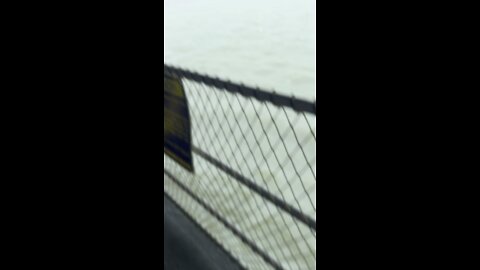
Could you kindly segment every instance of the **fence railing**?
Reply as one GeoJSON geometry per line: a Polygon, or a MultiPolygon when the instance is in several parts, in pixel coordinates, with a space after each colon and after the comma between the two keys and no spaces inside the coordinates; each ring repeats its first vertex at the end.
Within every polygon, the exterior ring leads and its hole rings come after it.
{"type": "Polygon", "coordinates": [[[175,201],[209,234],[247,269],[315,269],[316,262],[316,103],[237,84],[185,70],[164,65],[164,75],[180,78],[185,89],[190,113],[193,156],[195,164],[195,173],[189,172],[165,155],[164,173],[165,177],[164,193],[175,201]]]}

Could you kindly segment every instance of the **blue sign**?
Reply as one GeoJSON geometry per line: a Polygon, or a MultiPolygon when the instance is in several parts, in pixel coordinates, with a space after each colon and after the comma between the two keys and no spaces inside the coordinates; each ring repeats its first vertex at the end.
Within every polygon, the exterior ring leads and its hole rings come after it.
{"type": "Polygon", "coordinates": [[[164,153],[190,172],[193,172],[193,164],[192,151],[191,136],[190,117],[186,95],[182,83],[180,79],[165,75],[164,78],[164,153]]]}

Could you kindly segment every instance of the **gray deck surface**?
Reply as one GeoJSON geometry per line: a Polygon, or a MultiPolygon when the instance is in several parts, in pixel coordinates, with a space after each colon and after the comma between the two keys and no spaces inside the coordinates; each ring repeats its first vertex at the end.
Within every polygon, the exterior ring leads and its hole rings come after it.
{"type": "Polygon", "coordinates": [[[234,261],[219,247],[174,204],[168,198],[164,196],[164,265],[166,270],[182,270],[186,269],[199,270],[207,270],[243,269],[234,261]]]}

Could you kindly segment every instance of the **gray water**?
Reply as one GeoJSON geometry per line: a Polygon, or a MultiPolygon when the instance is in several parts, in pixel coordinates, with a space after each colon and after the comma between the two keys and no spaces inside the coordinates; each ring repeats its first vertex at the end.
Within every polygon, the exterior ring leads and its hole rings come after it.
{"type": "Polygon", "coordinates": [[[165,34],[164,38],[165,52],[165,63],[181,67],[251,85],[311,100],[315,98],[315,0],[165,0],[165,34]]]}
{"type": "MultiPolygon", "coordinates": [[[[315,99],[315,0],[165,0],[165,34],[164,38],[165,52],[164,63],[231,80],[311,100],[315,99]]],[[[284,192],[286,202],[296,206],[295,196],[299,198],[305,194],[299,183],[304,183],[310,196],[315,200],[313,206],[305,195],[299,202],[303,211],[310,216],[316,216],[316,176],[308,174],[303,175],[301,181],[294,178],[295,172],[290,164],[283,168],[291,182],[284,178],[273,157],[261,163],[260,149],[270,149],[265,137],[258,146],[256,139],[261,140],[262,130],[256,115],[251,107],[244,108],[247,114],[243,120],[242,109],[239,105],[218,97],[209,90],[190,92],[193,144],[224,162],[273,193],[280,194],[277,184],[283,192],[289,183],[293,185],[293,192],[284,192]],[[210,100],[214,106],[219,104],[234,111],[226,117],[214,108],[195,101],[210,100]],[[239,125],[246,134],[229,132],[230,125],[239,125]],[[227,148],[227,142],[239,142],[238,148],[227,148]],[[222,123],[224,132],[215,133],[218,128],[217,123],[222,123]],[[202,119],[210,119],[215,123],[214,127],[202,119]],[[275,175],[268,175],[270,163],[275,175]],[[235,160],[244,160],[244,154],[246,162],[237,164],[235,160]],[[247,146],[256,146],[250,153],[247,146]]],[[[277,259],[287,269],[313,269],[316,261],[307,248],[316,246],[316,240],[305,227],[297,228],[285,214],[269,215],[269,209],[275,214],[275,208],[258,201],[264,208],[256,209],[256,201],[245,188],[239,186],[234,189],[224,179],[213,177],[209,163],[194,155],[195,174],[179,173],[181,179],[203,198],[210,198],[226,203],[216,209],[251,239],[255,239],[257,244],[277,259]],[[279,241],[283,244],[280,248],[275,242],[267,243],[271,236],[267,231],[278,226],[289,229],[294,235],[283,235],[279,241]],[[299,246],[294,243],[302,234],[309,237],[299,246]],[[266,225],[257,231],[246,231],[242,229],[259,225],[266,225]],[[240,218],[252,216],[252,222],[240,218]],[[282,216],[288,220],[288,224],[283,224],[282,216]],[[240,219],[235,218],[232,212],[237,212],[240,219]],[[299,253],[306,254],[307,259],[303,258],[299,253]],[[248,198],[243,201],[238,201],[244,196],[248,198]],[[255,213],[248,210],[257,209],[255,213]],[[254,220],[262,221],[257,224],[254,220]]],[[[211,219],[205,219],[207,230],[219,238],[225,247],[243,258],[241,262],[248,261],[250,250],[235,242],[236,238],[210,224],[211,219]]],[[[299,138],[308,138],[310,131],[302,119],[295,125],[295,131],[299,138]]],[[[316,160],[315,140],[308,140],[304,148],[308,160],[316,160]]],[[[197,218],[202,216],[201,210],[186,202],[182,205],[197,218]]],[[[284,140],[290,149],[295,149],[297,143],[291,132],[284,140]]],[[[288,129],[288,122],[279,117],[276,123],[281,131],[288,129]]],[[[163,188],[174,195],[177,191],[170,181],[166,181],[163,188]]],[[[267,137],[275,141],[278,136],[272,128],[267,137]]],[[[276,151],[281,161],[286,154],[281,148],[276,151]]],[[[165,167],[169,169],[178,167],[167,159],[165,167]]],[[[188,89],[200,89],[190,82],[184,82],[188,89]]],[[[301,152],[296,152],[295,162],[302,162],[301,152]]],[[[262,114],[260,118],[267,126],[269,117],[262,114]]],[[[307,116],[315,130],[315,116],[307,116]]],[[[260,266],[251,269],[266,269],[260,266]]],[[[313,169],[316,175],[316,164],[313,169]]],[[[304,164],[296,164],[299,168],[304,164]]]]}

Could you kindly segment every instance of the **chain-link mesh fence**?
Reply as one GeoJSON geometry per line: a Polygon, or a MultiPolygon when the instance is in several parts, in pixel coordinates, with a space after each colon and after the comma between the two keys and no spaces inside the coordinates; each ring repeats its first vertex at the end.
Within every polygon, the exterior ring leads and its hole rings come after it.
{"type": "Polygon", "coordinates": [[[195,173],[188,172],[164,154],[164,193],[184,209],[209,234],[247,269],[315,269],[316,262],[316,102],[309,102],[227,82],[165,65],[163,74],[181,79],[186,92],[190,112],[195,173]]]}

